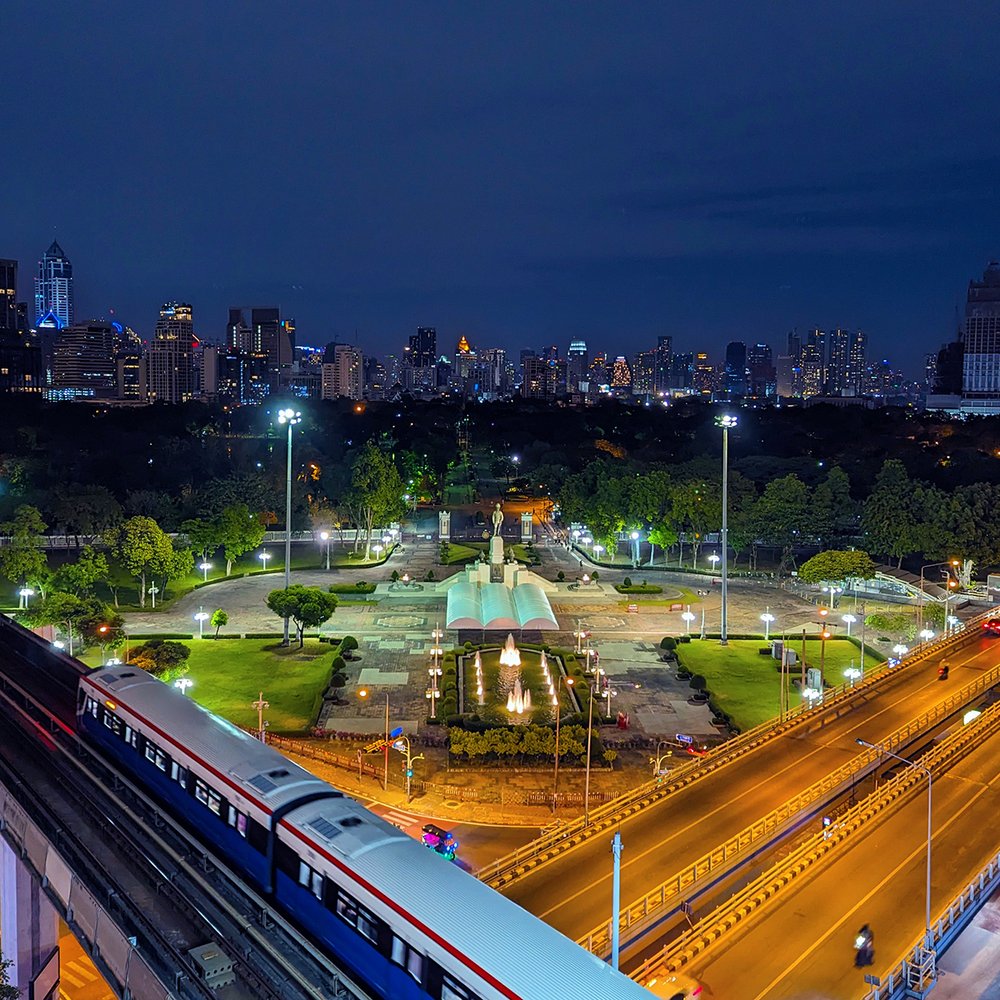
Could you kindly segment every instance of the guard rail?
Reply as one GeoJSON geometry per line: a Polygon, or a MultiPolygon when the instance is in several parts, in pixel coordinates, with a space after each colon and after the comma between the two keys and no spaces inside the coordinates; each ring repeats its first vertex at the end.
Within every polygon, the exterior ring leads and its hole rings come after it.
{"type": "MultiPolygon", "coordinates": [[[[772,838],[810,806],[839,793],[848,783],[868,773],[881,755],[878,750],[866,750],[704,855],[619,912],[619,928],[624,942],[626,931],[633,937],[667,915],[670,905],[679,906],[685,891],[721,869],[729,870],[736,859],[763,840],[772,838]]],[[[881,741],[881,745],[890,750],[906,745],[912,738],[966,705],[979,695],[1000,683],[1000,665],[984,674],[917,718],[912,720],[881,741]]],[[[609,920],[577,940],[581,946],[601,957],[608,957],[611,947],[611,921],[609,920]]]]}
{"type": "Polygon", "coordinates": [[[482,868],[476,873],[478,878],[495,889],[501,890],[531,871],[554,860],[563,853],[578,846],[594,835],[617,825],[623,820],[751,752],[790,730],[828,715],[836,716],[851,701],[869,693],[887,678],[895,676],[903,669],[975,640],[979,634],[979,626],[989,615],[985,613],[971,620],[962,631],[923,644],[895,665],[885,664],[873,670],[858,684],[842,684],[826,693],[818,705],[802,704],[781,718],[772,719],[730,740],[709,752],[705,757],[690,762],[672,771],[666,784],[655,780],[644,783],[589,813],[589,822],[579,817],[482,868]]]}
{"type": "Polygon", "coordinates": [[[962,728],[921,757],[920,767],[907,767],[877,790],[843,814],[835,825],[811,837],[761,876],[641,965],[631,976],[641,982],[661,968],[672,973],[677,972],[790,886],[803,874],[895,804],[917,791],[923,779],[923,767],[938,775],[959,758],[1000,732],[1000,703],[992,706],[971,724],[962,728]]]}

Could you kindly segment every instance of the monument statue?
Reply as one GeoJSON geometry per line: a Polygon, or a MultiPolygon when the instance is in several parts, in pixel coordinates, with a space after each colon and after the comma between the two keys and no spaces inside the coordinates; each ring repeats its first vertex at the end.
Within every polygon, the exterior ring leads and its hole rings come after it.
{"type": "Polygon", "coordinates": [[[500,535],[503,519],[503,515],[500,504],[497,503],[492,514],[493,534],[495,537],[500,535]]]}

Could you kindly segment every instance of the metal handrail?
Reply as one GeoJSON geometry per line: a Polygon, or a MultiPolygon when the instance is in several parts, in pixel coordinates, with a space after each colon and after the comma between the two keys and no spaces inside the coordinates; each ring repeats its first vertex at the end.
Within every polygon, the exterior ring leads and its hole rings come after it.
{"type": "Polygon", "coordinates": [[[943,771],[968,750],[990,738],[1000,730],[1000,703],[996,703],[975,720],[923,755],[919,767],[909,766],[843,814],[836,826],[815,834],[769,870],[652,957],[632,973],[632,979],[643,980],[661,967],[675,973],[757,911],[766,902],[782,894],[800,876],[908,792],[919,787],[925,767],[933,773],[943,771]]]}
{"type": "MultiPolygon", "coordinates": [[[[842,786],[870,767],[882,754],[877,750],[867,750],[833,771],[684,868],[638,899],[622,908],[619,915],[619,930],[637,932],[662,917],[670,904],[679,904],[683,892],[720,868],[728,868],[731,862],[748,848],[773,835],[806,808],[842,786]]],[[[891,749],[904,745],[911,738],[1000,682],[1000,665],[978,678],[937,705],[898,729],[881,741],[881,747],[891,749]]],[[[610,953],[612,930],[611,921],[607,920],[580,938],[576,943],[604,958],[610,953]]]]}
{"type": "Polygon", "coordinates": [[[942,651],[972,642],[978,632],[971,626],[989,617],[989,611],[969,621],[963,630],[922,645],[891,667],[888,662],[870,671],[862,681],[853,685],[846,683],[835,688],[816,706],[803,703],[782,717],[769,720],[712,750],[704,757],[685,764],[671,772],[668,785],[654,779],[624,793],[604,806],[590,811],[589,825],[583,817],[578,817],[478,870],[476,877],[499,891],[540,865],[551,861],[566,850],[574,848],[594,834],[619,823],[622,818],[649,806],[805,722],[814,720],[840,708],[845,701],[868,692],[889,677],[942,651]]]}

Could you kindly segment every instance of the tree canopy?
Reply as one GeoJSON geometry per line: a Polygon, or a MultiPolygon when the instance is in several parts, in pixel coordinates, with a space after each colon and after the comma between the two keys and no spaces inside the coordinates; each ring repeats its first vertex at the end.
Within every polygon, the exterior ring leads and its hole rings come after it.
{"type": "Polygon", "coordinates": [[[866,552],[851,550],[826,550],[815,555],[805,562],[798,571],[798,578],[805,582],[813,584],[822,582],[839,583],[853,579],[866,580],[875,576],[875,564],[866,552]]]}
{"type": "Polygon", "coordinates": [[[338,603],[336,596],[318,588],[293,585],[287,589],[277,589],[270,592],[265,600],[269,609],[283,619],[288,619],[294,623],[300,648],[304,645],[304,629],[315,628],[326,622],[333,615],[338,603]]]}

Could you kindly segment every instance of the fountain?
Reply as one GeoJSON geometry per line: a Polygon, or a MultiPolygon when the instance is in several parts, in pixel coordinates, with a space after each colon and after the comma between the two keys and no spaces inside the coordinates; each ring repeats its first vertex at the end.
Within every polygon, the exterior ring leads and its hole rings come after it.
{"type": "Polygon", "coordinates": [[[509,634],[499,657],[500,668],[499,685],[501,694],[512,691],[515,683],[520,678],[521,660],[520,653],[517,648],[512,634],[509,634]]]}
{"type": "Polygon", "coordinates": [[[532,704],[530,690],[522,688],[519,676],[515,681],[513,687],[508,695],[507,702],[507,708],[508,712],[519,716],[531,711],[532,704]]]}

